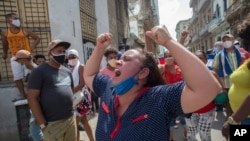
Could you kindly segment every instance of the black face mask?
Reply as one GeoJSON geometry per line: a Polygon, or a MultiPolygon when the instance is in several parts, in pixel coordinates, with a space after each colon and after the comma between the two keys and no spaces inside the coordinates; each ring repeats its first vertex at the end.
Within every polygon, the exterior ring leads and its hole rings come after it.
{"type": "Polygon", "coordinates": [[[66,56],[65,54],[58,54],[60,55],[51,54],[51,58],[57,63],[59,64],[63,64],[65,62],[66,56]]]}

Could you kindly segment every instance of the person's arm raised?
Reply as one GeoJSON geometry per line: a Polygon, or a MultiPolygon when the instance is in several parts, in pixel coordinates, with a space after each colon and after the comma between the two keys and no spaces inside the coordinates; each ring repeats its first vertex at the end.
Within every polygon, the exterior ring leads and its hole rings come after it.
{"type": "Polygon", "coordinates": [[[93,87],[92,86],[94,78],[97,73],[99,73],[100,64],[104,53],[106,48],[110,45],[112,37],[113,36],[109,33],[104,33],[106,34],[101,34],[101,35],[97,37],[96,42],[96,46],[90,57],[86,63],[85,67],[84,68],[84,79],[87,86],[93,91],[93,87]]]}
{"type": "Polygon", "coordinates": [[[164,26],[157,26],[152,29],[152,31],[147,31],[146,34],[148,36],[152,39],[157,43],[166,47],[170,50],[171,53],[180,67],[181,68],[183,77],[186,82],[186,84],[182,92],[181,101],[182,108],[184,112],[185,113],[189,113],[201,108],[211,102],[219,92],[221,89],[220,85],[216,79],[212,76],[211,72],[209,72],[208,68],[194,55],[185,48],[179,43],[173,39],[169,33],[167,28],[164,26]]]}

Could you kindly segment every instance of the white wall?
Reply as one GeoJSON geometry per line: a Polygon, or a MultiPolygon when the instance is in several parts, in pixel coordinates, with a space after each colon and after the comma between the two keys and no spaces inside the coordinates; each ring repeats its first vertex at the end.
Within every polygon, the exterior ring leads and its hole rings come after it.
{"type": "Polygon", "coordinates": [[[61,39],[67,41],[71,43],[71,48],[77,49],[79,53],[79,56],[82,63],[83,61],[83,49],[81,29],[79,1],[80,0],[48,0],[48,9],[50,22],[51,32],[51,36],[52,40],[55,39],[61,39]]]}
{"type": "Polygon", "coordinates": [[[107,3],[108,4],[107,0],[95,0],[95,9],[97,21],[97,35],[101,35],[99,34],[109,32],[109,22],[108,11],[108,7],[107,3]]]}
{"type": "MultiPolygon", "coordinates": [[[[109,25],[108,8],[108,1],[106,0],[95,0],[95,9],[97,21],[97,36],[101,35],[100,34],[109,32],[110,28],[109,30],[109,25]]],[[[106,64],[106,62],[104,58],[103,57],[101,64],[101,68],[105,66],[106,64]]]]}

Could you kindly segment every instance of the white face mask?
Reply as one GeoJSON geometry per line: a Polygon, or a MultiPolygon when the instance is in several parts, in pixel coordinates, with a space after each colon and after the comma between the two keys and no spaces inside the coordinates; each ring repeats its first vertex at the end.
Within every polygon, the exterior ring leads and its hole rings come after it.
{"type": "Polygon", "coordinates": [[[15,19],[17,20],[12,20],[12,24],[16,26],[16,27],[20,27],[21,24],[19,19],[15,19]]]}
{"type": "Polygon", "coordinates": [[[225,48],[228,48],[232,47],[233,43],[232,41],[227,41],[223,42],[223,44],[225,48]]]}
{"type": "Polygon", "coordinates": [[[77,57],[76,59],[72,59],[68,60],[68,64],[72,66],[75,66],[77,64],[78,60],[77,57]]]}

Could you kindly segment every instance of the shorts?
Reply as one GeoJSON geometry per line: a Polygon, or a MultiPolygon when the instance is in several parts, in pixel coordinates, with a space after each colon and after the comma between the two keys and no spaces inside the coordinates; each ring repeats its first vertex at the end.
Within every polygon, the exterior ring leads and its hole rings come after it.
{"type": "Polygon", "coordinates": [[[76,118],[73,114],[71,117],[61,120],[54,121],[50,122],[48,122],[48,124],[44,131],[43,130],[44,136],[44,140],[49,141],[55,141],[59,140],[70,141],[75,141],[77,137],[77,131],[76,118]]]}
{"type": "Polygon", "coordinates": [[[10,62],[13,75],[14,81],[17,80],[23,79],[25,75],[26,76],[30,71],[25,67],[26,66],[21,64],[16,61],[15,62],[15,57],[13,57],[15,56],[11,57],[10,62]]]}
{"type": "Polygon", "coordinates": [[[29,128],[30,134],[33,140],[34,141],[39,141],[43,139],[43,134],[39,126],[38,126],[34,121],[30,123],[30,127],[29,128]]]}

